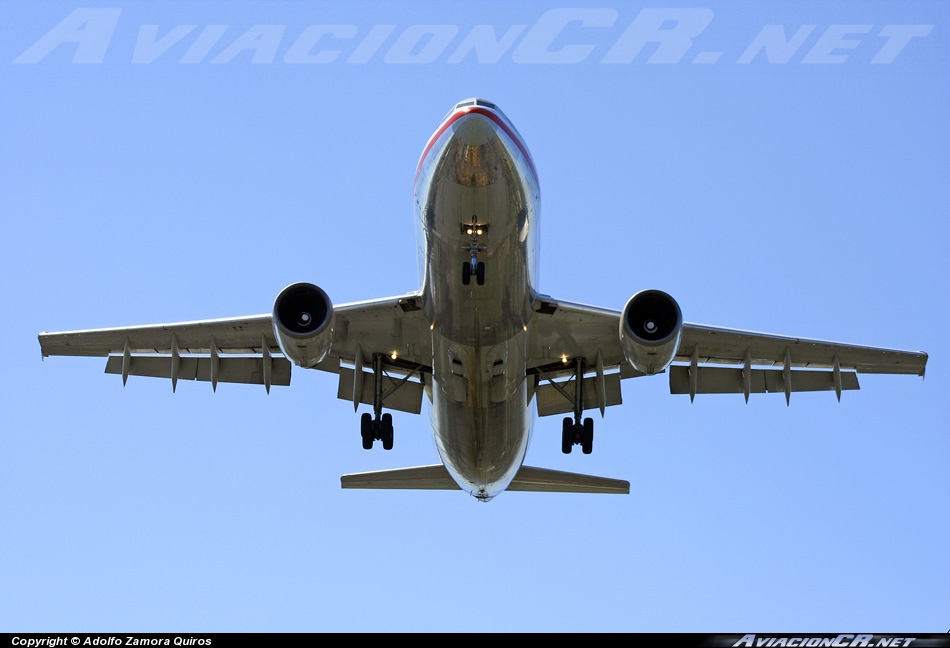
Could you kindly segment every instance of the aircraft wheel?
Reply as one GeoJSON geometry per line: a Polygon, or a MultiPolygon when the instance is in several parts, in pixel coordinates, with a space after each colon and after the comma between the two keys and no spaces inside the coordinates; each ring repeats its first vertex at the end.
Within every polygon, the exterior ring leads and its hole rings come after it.
{"type": "Polygon", "coordinates": [[[592,418],[585,418],[583,426],[582,443],[582,452],[585,454],[591,454],[592,449],[594,426],[594,422],[592,418]]]}
{"type": "Polygon", "coordinates": [[[471,264],[468,262],[464,262],[462,268],[462,281],[463,285],[470,285],[471,277],[471,264]]]}
{"type": "Polygon", "coordinates": [[[574,438],[573,422],[571,418],[567,417],[563,419],[562,428],[562,453],[566,454],[570,454],[572,450],[574,438]]]}
{"type": "Polygon", "coordinates": [[[484,285],[485,281],[485,266],[484,262],[478,262],[476,268],[476,277],[477,285],[484,285]]]}
{"type": "Polygon", "coordinates": [[[374,441],[373,422],[371,414],[367,413],[363,413],[361,417],[361,435],[363,448],[367,450],[372,449],[374,441]]]}
{"type": "Polygon", "coordinates": [[[393,448],[394,432],[392,420],[392,415],[388,413],[384,413],[381,418],[381,438],[384,450],[390,450],[393,448]]]}

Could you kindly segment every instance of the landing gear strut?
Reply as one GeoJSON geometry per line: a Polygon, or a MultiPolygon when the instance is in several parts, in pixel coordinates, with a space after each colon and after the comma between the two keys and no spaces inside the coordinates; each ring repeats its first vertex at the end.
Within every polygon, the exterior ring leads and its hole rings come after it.
{"type": "Polygon", "coordinates": [[[392,450],[394,436],[392,418],[391,413],[382,413],[382,402],[383,398],[382,387],[383,372],[382,368],[383,354],[374,354],[373,359],[374,389],[373,414],[365,413],[361,415],[361,435],[363,448],[367,450],[372,449],[374,441],[381,440],[384,450],[392,450]]]}
{"type": "Polygon", "coordinates": [[[582,420],[584,399],[584,386],[583,379],[585,362],[583,358],[578,358],[575,363],[575,387],[573,400],[574,410],[574,417],[565,417],[562,422],[562,453],[571,454],[574,445],[581,445],[583,454],[588,454],[592,452],[594,420],[588,417],[582,420]]]}

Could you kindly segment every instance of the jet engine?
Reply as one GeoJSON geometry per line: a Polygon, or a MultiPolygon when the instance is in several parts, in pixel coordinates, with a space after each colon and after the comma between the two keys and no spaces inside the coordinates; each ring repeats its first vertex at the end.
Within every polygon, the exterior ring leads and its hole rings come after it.
{"type": "Polygon", "coordinates": [[[325,358],[331,347],[333,331],[333,306],[328,296],[321,288],[309,283],[297,283],[284,288],[276,298],[273,313],[273,325],[276,338],[284,355],[299,366],[307,368],[313,367],[325,358]]]}
{"type": "Polygon", "coordinates": [[[649,375],[663,372],[672,361],[678,349],[682,334],[683,320],[681,310],[677,303],[670,295],[658,290],[646,290],[637,293],[628,301],[623,310],[620,325],[620,334],[621,346],[626,359],[637,370],[649,375]]]}

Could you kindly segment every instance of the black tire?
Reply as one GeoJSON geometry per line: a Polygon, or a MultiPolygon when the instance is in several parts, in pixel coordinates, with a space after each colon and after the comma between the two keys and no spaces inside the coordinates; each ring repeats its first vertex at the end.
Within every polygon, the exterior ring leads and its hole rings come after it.
{"type": "Polygon", "coordinates": [[[567,417],[563,419],[562,428],[562,453],[566,454],[570,454],[572,450],[574,437],[573,422],[571,418],[567,417]]]}
{"type": "Polygon", "coordinates": [[[583,423],[582,446],[582,452],[585,454],[591,454],[592,450],[594,427],[594,422],[592,418],[586,418],[583,423]]]}
{"type": "Polygon", "coordinates": [[[482,286],[485,282],[485,266],[484,262],[478,262],[476,268],[476,277],[477,285],[482,286]]]}
{"type": "Polygon", "coordinates": [[[381,418],[381,438],[384,450],[390,450],[393,448],[394,434],[394,430],[392,420],[392,415],[388,413],[384,413],[381,418]]]}
{"type": "Polygon", "coordinates": [[[462,281],[463,285],[470,285],[471,277],[471,264],[468,262],[464,262],[462,268],[462,281]]]}
{"type": "Polygon", "coordinates": [[[368,412],[361,415],[361,429],[362,447],[367,450],[372,449],[374,441],[373,424],[372,416],[368,412]]]}

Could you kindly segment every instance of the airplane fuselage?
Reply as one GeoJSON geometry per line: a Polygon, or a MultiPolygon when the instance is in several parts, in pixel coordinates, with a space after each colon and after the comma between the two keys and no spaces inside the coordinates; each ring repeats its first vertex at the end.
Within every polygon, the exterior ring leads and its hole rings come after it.
{"type": "Polygon", "coordinates": [[[533,418],[528,404],[534,392],[526,377],[528,329],[538,283],[539,185],[532,158],[516,129],[494,105],[477,99],[458,104],[445,118],[425,148],[416,173],[414,197],[424,314],[432,335],[431,417],[438,453],[449,472],[462,489],[486,501],[505,489],[517,472],[526,454],[533,418]]]}

